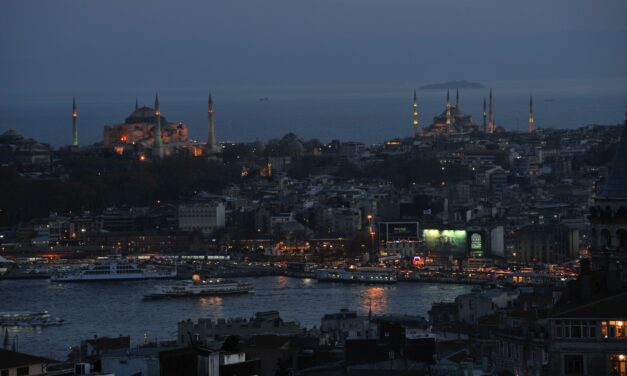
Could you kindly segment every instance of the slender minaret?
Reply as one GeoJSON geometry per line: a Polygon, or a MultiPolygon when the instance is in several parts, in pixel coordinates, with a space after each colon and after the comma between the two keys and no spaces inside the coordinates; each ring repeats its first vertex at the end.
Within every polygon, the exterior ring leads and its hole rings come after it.
{"type": "Polygon", "coordinates": [[[208,132],[207,147],[209,152],[214,153],[218,151],[218,149],[215,134],[214,116],[213,109],[213,103],[211,94],[209,94],[208,103],[208,132]]]}
{"type": "Polygon", "coordinates": [[[450,127],[452,124],[451,109],[450,94],[448,89],[447,91],[446,111],[446,121],[447,129],[449,130],[451,129],[447,127],[450,127]]]}
{"type": "Polygon", "coordinates": [[[493,97],[492,93],[492,89],[490,89],[489,98],[489,118],[488,129],[488,133],[494,133],[495,127],[494,118],[493,97]]]}
{"type": "Polygon", "coordinates": [[[455,106],[458,112],[460,109],[460,103],[459,90],[457,87],[456,92],[456,104],[455,106]]]}
{"type": "Polygon", "coordinates": [[[417,137],[419,134],[419,127],[418,108],[416,90],[414,90],[413,103],[412,107],[413,111],[413,123],[414,137],[417,137]]]}
{"type": "Polygon", "coordinates": [[[73,133],[73,137],[72,146],[77,147],[79,146],[78,141],[78,133],[77,116],[78,118],[77,108],[76,104],[75,97],[73,97],[72,113],[73,133]]]}
{"type": "Polygon", "coordinates": [[[156,94],[155,103],[155,119],[154,136],[155,140],[153,150],[153,157],[162,159],[164,155],[163,148],[161,130],[161,119],[160,106],[159,101],[158,94],[156,94]]]}
{"type": "Polygon", "coordinates": [[[483,98],[483,109],[482,113],[483,121],[482,125],[483,127],[483,133],[487,133],[487,121],[486,100],[485,95],[483,98]]]}
{"type": "Polygon", "coordinates": [[[533,103],[532,96],[530,96],[529,109],[529,133],[533,133],[534,131],[534,122],[533,103]]]}
{"type": "Polygon", "coordinates": [[[138,97],[136,97],[135,108],[136,111],[139,107],[138,102],[138,97]]]}

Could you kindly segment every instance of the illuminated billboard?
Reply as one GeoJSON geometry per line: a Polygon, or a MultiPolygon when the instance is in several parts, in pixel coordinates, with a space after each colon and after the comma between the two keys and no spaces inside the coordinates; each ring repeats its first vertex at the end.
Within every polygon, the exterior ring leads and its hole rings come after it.
{"type": "Polygon", "coordinates": [[[400,240],[413,241],[418,241],[419,237],[419,231],[418,222],[383,222],[379,224],[379,232],[382,236],[381,239],[383,242],[388,242],[400,240]]]}
{"type": "Polygon", "coordinates": [[[467,234],[466,230],[448,230],[426,229],[422,231],[423,240],[425,245],[432,256],[439,256],[446,257],[450,256],[457,257],[465,257],[467,248],[467,234]]]}
{"type": "Polygon", "coordinates": [[[475,232],[473,231],[468,233],[469,239],[469,249],[471,257],[484,257],[484,237],[482,232],[475,232]]]}

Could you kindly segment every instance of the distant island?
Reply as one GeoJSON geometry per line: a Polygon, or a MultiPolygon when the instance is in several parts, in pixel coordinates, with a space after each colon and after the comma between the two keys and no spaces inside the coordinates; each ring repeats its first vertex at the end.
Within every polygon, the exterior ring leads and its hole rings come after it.
{"type": "Polygon", "coordinates": [[[466,89],[485,88],[484,84],[474,82],[470,82],[465,80],[459,81],[451,81],[443,83],[430,84],[422,86],[418,89],[422,90],[445,89],[453,89],[457,88],[466,89]]]}

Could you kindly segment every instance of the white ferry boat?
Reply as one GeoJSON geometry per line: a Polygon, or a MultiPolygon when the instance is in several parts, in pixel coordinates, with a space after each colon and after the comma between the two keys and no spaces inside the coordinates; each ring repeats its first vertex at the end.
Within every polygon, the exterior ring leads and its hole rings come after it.
{"type": "Polygon", "coordinates": [[[0,326],[42,326],[61,325],[64,320],[58,318],[54,318],[49,315],[47,311],[43,311],[39,312],[0,312],[0,326]]]}
{"type": "Polygon", "coordinates": [[[397,279],[396,272],[394,269],[390,269],[371,267],[350,267],[352,268],[338,269],[317,269],[315,272],[315,278],[320,281],[348,282],[359,283],[388,283],[386,284],[396,283],[397,279]]]}
{"type": "Polygon", "coordinates": [[[131,263],[124,261],[120,255],[112,255],[102,261],[83,269],[62,273],[56,273],[51,276],[51,281],[58,282],[104,281],[157,279],[167,279],[176,277],[176,271],[166,271],[143,269],[139,267],[136,263],[131,263]]]}
{"type": "Polygon", "coordinates": [[[219,279],[219,278],[214,279],[202,280],[198,273],[194,273],[191,281],[185,281],[169,286],[158,286],[153,293],[144,296],[145,299],[157,299],[183,297],[192,297],[225,295],[249,293],[253,291],[253,286],[248,283],[230,280],[219,279]]]}

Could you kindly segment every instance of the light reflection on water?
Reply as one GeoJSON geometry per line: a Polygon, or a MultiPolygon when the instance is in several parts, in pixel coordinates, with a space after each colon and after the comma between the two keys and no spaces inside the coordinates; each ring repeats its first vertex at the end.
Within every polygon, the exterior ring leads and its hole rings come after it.
{"type": "Polygon", "coordinates": [[[319,283],[315,280],[284,277],[242,278],[242,280],[255,285],[255,292],[250,294],[194,299],[169,299],[153,301],[143,301],[143,295],[151,291],[155,281],[144,281],[105,283],[52,283],[46,280],[0,281],[0,311],[31,311],[48,310],[52,316],[65,319],[64,325],[42,328],[9,328],[10,336],[18,335],[19,350],[63,360],[69,346],[78,345],[81,340],[101,336],[132,335],[132,344],[137,345],[143,342],[144,332],[148,332],[150,338],[174,339],[178,321],[203,317],[217,318],[250,317],[257,311],[278,310],[285,320],[296,321],[307,327],[319,326],[321,317],[326,313],[336,312],[343,308],[348,308],[366,316],[371,305],[373,314],[409,314],[426,316],[432,302],[451,300],[456,296],[469,291],[471,287],[458,285],[441,285],[409,283],[381,286],[354,284],[319,283]]]}
{"type": "Polygon", "coordinates": [[[362,294],[362,298],[360,303],[361,311],[367,311],[371,310],[374,315],[382,314],[387,312],[388,295],[393,294],[388,291],[394,288],[393,286],[380,287],[378,286],[369,286],[362,294]]]}

